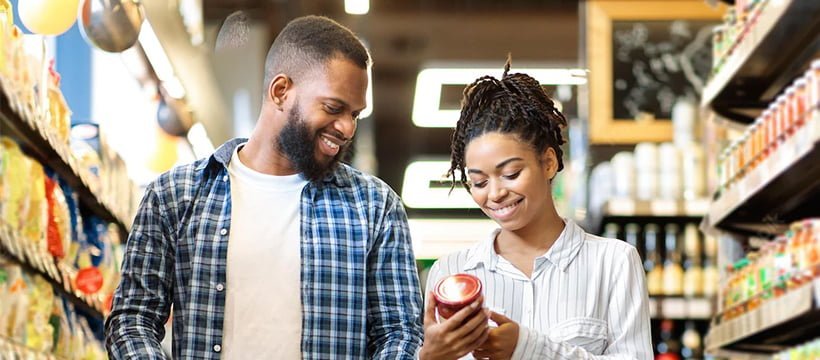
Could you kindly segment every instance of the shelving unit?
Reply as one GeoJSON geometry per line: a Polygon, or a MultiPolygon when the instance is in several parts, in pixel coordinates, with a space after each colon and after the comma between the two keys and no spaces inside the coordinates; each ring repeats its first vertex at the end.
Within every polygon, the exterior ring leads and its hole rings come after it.
{"type": "Polygon", "coordinates": [[[99,319],[103,319],[103,301],[98,297],[85,294],[74,288],[73,280],[76,276],[77,270],[59,263],[52,257],[39,254],[31,248],[16,248],[14,244],[24,244],[25,242],[17,238],[19,236],[8,228],[6,224],[0,222],[0,253],[23,267],[27,271],[38,274],[50,282],[63,296],[74,304],[76,309],[89,316],[99,319]]]}
{"type": "Polygon", "coordinates": [[[804,131],[796,134],[767,159],[745,177],[742,182],[728,189],[710,206],[705,222],[705,226],[741,233],[764,233],[774,235],[781,233],[785,230],[782,224],[819,214],[817,205],[820,201],[820,135],[820,116],[816,116],[808,122],[804,131]]]}
{"type": "MultiPolygon", "coordinates": [[[[804,73],[813,60],[820,58],[820,1],[769,0],[761,3],[759,16],[751,18],[741,37],[704,89],[701,105],[730,120],[732,126],[748,124],[798,77],[804,73]]],[[[800,130],[790,136],[762,161],[717,196],[709,206],[701,227],[709,233],[729,233],[721,237],[722,267],[737,259],[738,252],[750,251],[751,243],[743,243],[750,235],[758,238],[783,234],[791,222],[820,216],[820,148],[820,115],[815,111],[800,130]]],[[[760,358],[816,338],[820,332],[820,278],[775,298],[764,300],[760,306],[727,321],[720,313],[714,319],[705,339],[707,353],[720,356],[731,354],[732,358],[760,358]]]]}
{"type": "Polygon", "coordinates": [[[49,360],[60,360],[62,359],[51,354],[39,352],[12,341],[3,337],[0,337],[0,358],[6,359],[7,354],[2,351],[5,349],[11,350],[11,353],[16,355],[18,359],[26,359],[49,360]]]}
{"type": "Polygon", "coordinates": [[[788,83],[808,67],[809,63],[820,54],[820,39],[817,35],[820,30],[820,2],[800,0],[768,0],[758,18],[724,61],[719,71],[712,77],[703,90],[702,105],[709,106],[718,114],[743,123],[750,123],[759,111],[767,106],[788,83]]]}
{"type": "Polygon", "coordinates": [[[78,161],[71,153],[67,145],[56,140],[56,136],[49,130],[41,127],[35,122],[35,111],[17,100],[14,96],[10,96],[3,78],[0,78],[0,134],[15,138],[25,150],[27,154],[35,158],[43,164],[50,167],[76,191],[82,204],[99,217],[107,221],[117,224],[123,233],[127,233],[130,228],[129,214],[119,214],[114,210],[113,199],[107,199],[99,195],[100,191],[92,186],[88,179],[93,176],[88,170],[81,167],[78,161]]]}
{"type": "Polygon", "coordinates": [[[672,297],[653,297],[649,299],[650,317],[654,318],[671,319],[684,319],[709,320],[714,314],[714,305],[712,300],[708,298],[694,298],[672,297]]]}
{"type": "Polygon", "coordinates": [[[613,217],[700,217],[704,215],[708,209],[709,203],[708,199],[679,200],[666,200],[662,199],[648,200],[640,200],[628,198],[613,198],[605,203],[602,214],[604,218],[613,217]]]}
{"type": "Polygon", "coordinates": [[[714,351],[721,349],[729,349],[743,351],[772,353],[817,337],[820,332],[820,279],[816,279],[812,282],[789,292],[779,298],[765,302],[762,306],[739,317],[713,326],[705,340],[707,350],[714,351]]]}

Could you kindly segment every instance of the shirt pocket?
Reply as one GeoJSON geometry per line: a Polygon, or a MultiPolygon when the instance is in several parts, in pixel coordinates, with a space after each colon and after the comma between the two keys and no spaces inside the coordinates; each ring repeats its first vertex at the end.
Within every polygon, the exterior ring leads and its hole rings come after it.
{"type": "Polygon", "coordinates": [[[549,332],[549,337],[552,341],[561,342],[580,347],[595,355],[601,355],[607,346],[608,330],[608,324],[604,321],[596,318],[578,317],[565,320],[552,327],[549,332]]]}

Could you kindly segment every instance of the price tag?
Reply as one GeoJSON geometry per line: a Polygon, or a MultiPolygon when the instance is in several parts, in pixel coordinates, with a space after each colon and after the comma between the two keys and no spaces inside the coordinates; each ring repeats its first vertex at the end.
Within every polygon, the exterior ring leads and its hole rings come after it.
{"type": "Polygon", "coordinates": [[[673,200],[653,200],[651,203],[651,211],[653,215],[660,216],[672,216],[677,215],[678,211],[677,206],[677,202],[673,200]]]}
{"type": "Polygon", "coordinates": [[[611,215],[626,216],[635,216],[635,201],[631,199],[623,198],[616,198],[609,201],[609,211],[611,215]]]}

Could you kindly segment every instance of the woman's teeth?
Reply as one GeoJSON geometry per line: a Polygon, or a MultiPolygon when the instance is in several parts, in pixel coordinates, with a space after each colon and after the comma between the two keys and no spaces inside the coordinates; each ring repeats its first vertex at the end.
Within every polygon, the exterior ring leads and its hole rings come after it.
{"type": "Polygon", "coordinates": [[[494,213],[499,216],[503,216],[512,212],[515,208],[520,202],[522,200],[519,200],[507,206],[502,208],[496,209],[492,209],[493,213],[494,213]]]}

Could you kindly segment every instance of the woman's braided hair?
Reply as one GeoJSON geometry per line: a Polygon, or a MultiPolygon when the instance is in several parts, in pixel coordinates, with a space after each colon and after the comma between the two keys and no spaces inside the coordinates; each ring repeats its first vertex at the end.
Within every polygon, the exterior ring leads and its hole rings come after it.
{"type": "Polygon", "coordinates": [[[567,119],[556,108],[537,80],[528,75],[521,73],[509,74],[511,59],[508,55],[501,80],[489,76],[483,76],[465,88],[460,116],[453,135],[451,145],[451,167],[447,174],[453,181],[453,186],[460,180],[465,189],[470,190],[465,171],[465,150],[470,141],[486,133],[495,132],[514,135],[520,140],[526,142],[540,155],[550,147],[555,151],[558,162],[558,171],[563,170],[562,151],[560,147],[565,143],[562,133],[562,128],[567,126],[567,119]],[[456,179],[456,170],[460,171],[462,179],[456,179]]]}

